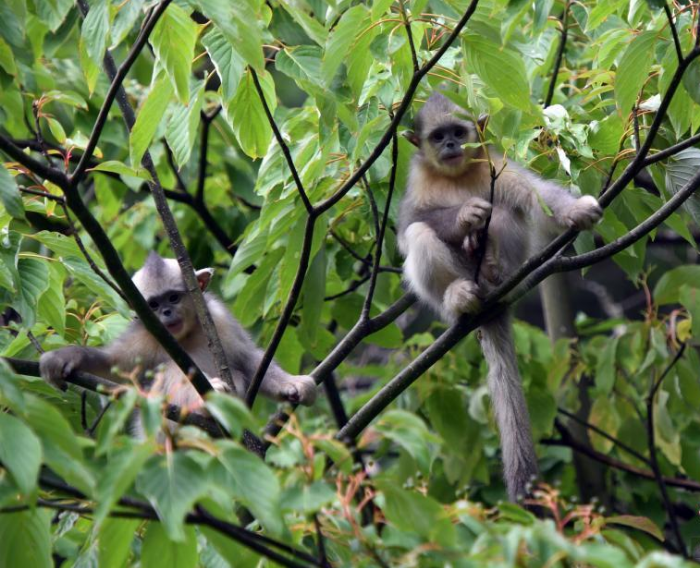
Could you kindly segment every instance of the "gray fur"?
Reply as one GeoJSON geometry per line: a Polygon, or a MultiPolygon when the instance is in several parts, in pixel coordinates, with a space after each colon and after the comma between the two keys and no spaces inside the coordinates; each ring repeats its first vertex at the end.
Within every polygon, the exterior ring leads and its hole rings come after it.
{"type": "MultiPolygon", "coordinates": [[[[40,361],[41,376],[55,386],[63,387],[65,378],[77,369],[124,382],[129,374],[136,371],[140,374],[149,369],[157,370],[153,388],[165,394],[170,402],[198,412],[203,402],[188,379],[157,342],[145,329],[139,320],[134,320],[126,331],[111,344],[100,348],[72,346],[43,354],[40,361]],[[110,371],[115,366],[121,371],[115,375],[110,371]]],[[[198,320],[190,297],[184,293],[185,287],[179,266],[174,259],[164,259],[152,253],[143,267],[134,275],[133,280],[162,322],[218,390],[229,390],[218,377],[218,368],[210,352],[205,335],[198,320]]],[[[214,295],[205,292],[204,297],[223,345],[225,354],[233,373],[236,393],[243,394],[252,379],[263,354],[240,324],[214,295]]],[[[315,381],[310,377],[289,375],[273,361],[261,385],[261,393],[275,399],[310,405],[316,397],[315,381]]],[[[211,269],[203,269],[196,272],[201,288],[206,288],[212,273],[211,269]]]]}
{"type": "MultiPolygon", "coordinates": [[[[405,257],[404,276],[410,288],[448,322],[454,322],[461,314],[478,311],[482,297],[506,278],[525,260],[535,246],[540,246],[549,235],[568,227],[589,228],[601,217],[601,209],[593,197],[576,198],[554,182],[548,181],[498,155],[494,148],[464,148],[461,154],[445,149],[446,142],[456,126],[465,126],[458,107],[442,94],[434,93],[416,116],[416,131],[419,141],[419,150],[413,157],[406,190],[400,208],[398,231],[399,247],[405,257]],[[475,244],[490,212],[491,216],[479,283],[473,282],[476,266],[475,244]],[[493,205],[489,202],[491,183],[488,156],[499,174],[495,184],[493,205]],[[540,204],[540,198],[550,208],[552,216],[547,215],[540,204]]],[[[503,316],[481,327],[482,348],[489,367],[488,383],[501,436],[505,478],[509,496],[513,500],[526,494],[527,484],[537,473],[537,459],[530,432],[530,423],[518,371],[509,317],[503,316]]],[[[472,123],[469,137],[477,130],[472,123]]]]}

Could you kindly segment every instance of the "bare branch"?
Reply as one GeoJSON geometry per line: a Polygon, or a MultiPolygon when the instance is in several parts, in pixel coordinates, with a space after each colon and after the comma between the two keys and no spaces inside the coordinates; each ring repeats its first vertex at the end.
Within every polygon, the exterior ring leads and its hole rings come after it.
{"type": "Polygon", "coordinates": [[[672,156],[685,149],[700,143],[700,133],[699,133],[668,148],[659,151],[647,157],[642,165],[647,166],[672,156]]]}
{"type": "Polygon", "coordinates": [[[551,105],[553,98],[557,80],[565,52],[568,35],[568,19],[570,3],[570,0],[566,0],[563,13],[560,19],[562,28],[560,41],[556,57],[551,80],[543,106],[545,108],[551,105]]]}
{"type": "Polygon", "coordinates": [[[673,16],[669,7],[668,2],[664,0],[663,7],[671,31],[676,52],[679,63],[683,60],[683,54],[681,45],[676,26],[673,20],[673,16]]]}
{"type": "Polygon", "coordinates": [[[264,353],[259,365],[246,393],[246,401],[248,406],[252,407],[261,384],[289,323],[302,288],[307,269],[309,264],[316,216],[310,213],[307,218],[298,268],[287,300],[270,342],[264,353]]]}
{"type": "Polygon", "coordinates": [[[667,366],[660,376],[658,380],[654,381],[652,375],[652,380],[646,406],[646,422],[647,440],[650,458],[649,463],[653,472],[655,480],[659,488],[665,509],[678,546],[682,555],[688,559],[687,549],[681,533],[677,517],[668,493],[666,484],[662,475],[658,460],[655,441],[654,416],[654,402],[655,396],[663,381],[682,356],[687,345],[683,343],[672,360],[667,366]]]}
{"type": "MultiPolygon", "coordinates": [[[[575,440],[565,428],[558,422],[556,426],[562,436],[562,440],[541,440],[542,445],[559,446],[568,447],[593,459],[609,466],[652,481],[654,480],[654,476],[653,472],[627,464],[621,461],[596,451],[581,443],[575,440]]],[[[687,479],[664,477],[664,481],[667,485],[695,492],[700,492],[700,483],[687,479]]]]}
{"type": "Polygon", "coordinates": [[[290,151],[279,130],[266,100],[256,72],[252,67],[248,67],[253,80],[254,85],[262,104],[269,123],[273,131],[275,137],[282,150],[303,203],[306,209],[309,214],[313,213],[313,207],[308,197],[293,161],[290,151]]]}

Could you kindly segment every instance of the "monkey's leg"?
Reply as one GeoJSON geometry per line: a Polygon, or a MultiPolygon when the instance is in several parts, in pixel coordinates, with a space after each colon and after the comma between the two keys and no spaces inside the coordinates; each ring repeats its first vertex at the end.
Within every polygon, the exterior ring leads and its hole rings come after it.
{"type": "Polygon", "coordinates": [[[408,251],[404,265],[404,273],[409,284],[419,297],[450,321],[456,319],[460,314],[472,311],[479,305],[478,286],[470,280],[467,271],[459,265],[452,251],[426,223],[419,222],[409,225],[405,233],[408,251]]]}
{"type": "Polygon", "coordinates": [[[531,435],[530,421],[517,364],[510,315],[505,314],[480,327],[482,335],[481,346],[489,368],[488,383],[497,424],[500,432],[504,476],[509,497],[514,502],[528,495],[528,485],[538,474],[537,458],[531,435]]]}
{"type": "Polygon", "coordinates": [[[261,392],[267,396],[275,399],[303,405],[311,405],[315,400],[317,392],[315,382],[313,378],[307,375],[291,375],[287,373],[275,363],[273,362],[268,369],[264,379],[261,385],[261,392]]]}

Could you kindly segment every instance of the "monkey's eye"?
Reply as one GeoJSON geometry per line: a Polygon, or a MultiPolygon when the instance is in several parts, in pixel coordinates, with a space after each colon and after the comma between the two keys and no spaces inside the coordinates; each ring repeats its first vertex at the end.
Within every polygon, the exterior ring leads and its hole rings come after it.
{"type": "Polygon", "coordinates": [[[169,303],[174,304],[178,303],[179,302],[181,298],[180,294],[176,293],[174,293],[170,295],[168,299],[169,303]]]}
{"type": "Polygon", "coordinates": [[[148,302],[148,306],[152,309],[154,310],[158,308],[158,302],[152,300],[148,302]]]}
{"type": "Polygon", "coordinates": [[[438,132],[431,135],[431,140],[438,143],[444,140],[444,135],[440,132],[438,132]]]}
{"type": "Polygon", "coordinates": [[[461,138],[465,136],[466,135],[466,131],[465,129],[461,127],[457,127],[454,131],[454,136],[458,138],[461,138]]]}

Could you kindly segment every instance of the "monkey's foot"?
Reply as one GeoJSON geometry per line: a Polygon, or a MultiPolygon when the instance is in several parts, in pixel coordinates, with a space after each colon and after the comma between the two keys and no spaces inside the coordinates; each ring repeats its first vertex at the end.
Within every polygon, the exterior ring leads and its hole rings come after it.
{"type": "Polygon", "coordinates": [[[303,375],[297,376],[290,376],[281,389],[281,395],[284,400],[296,404],[301,404],[309,407],[315,401],[317,392],[315,382],[312,377],[303,375]]]}
{"type": "Polygon", "coordinates": [[[456,219],[465,232],[475,231],[484,227],[487,219],[491,212],[492,206],[490,202],[484,199],[478,197],[474,197],[467,200],[462,206],[456,219]]]}
{"type": "Polygon", "coordinates": [[[232,391],[231,387],[225,382],[219,378],[210,378],[209,381],[213,389],[217,392],[227,393],[231,393],[232,391]]]}
{"type": "Polygon", "coordinates": [[[587,195],[578,199],[569,209],[566,213],[564,219],[566,225],[577,230],[586,230],[591,228],[602,218],[602,209],[595,198],[589,195],[587,195]]]}
{"type": "Polygon", "coordinates": [[[481,302],[478,294],[479,288],[477,284],[472,281],[466,280],[456,280],[449,285],[445,292],[443,305],[447,315],[452,318],[456,318],[465,313],[474,313],[479,309],[481,302]]]}

